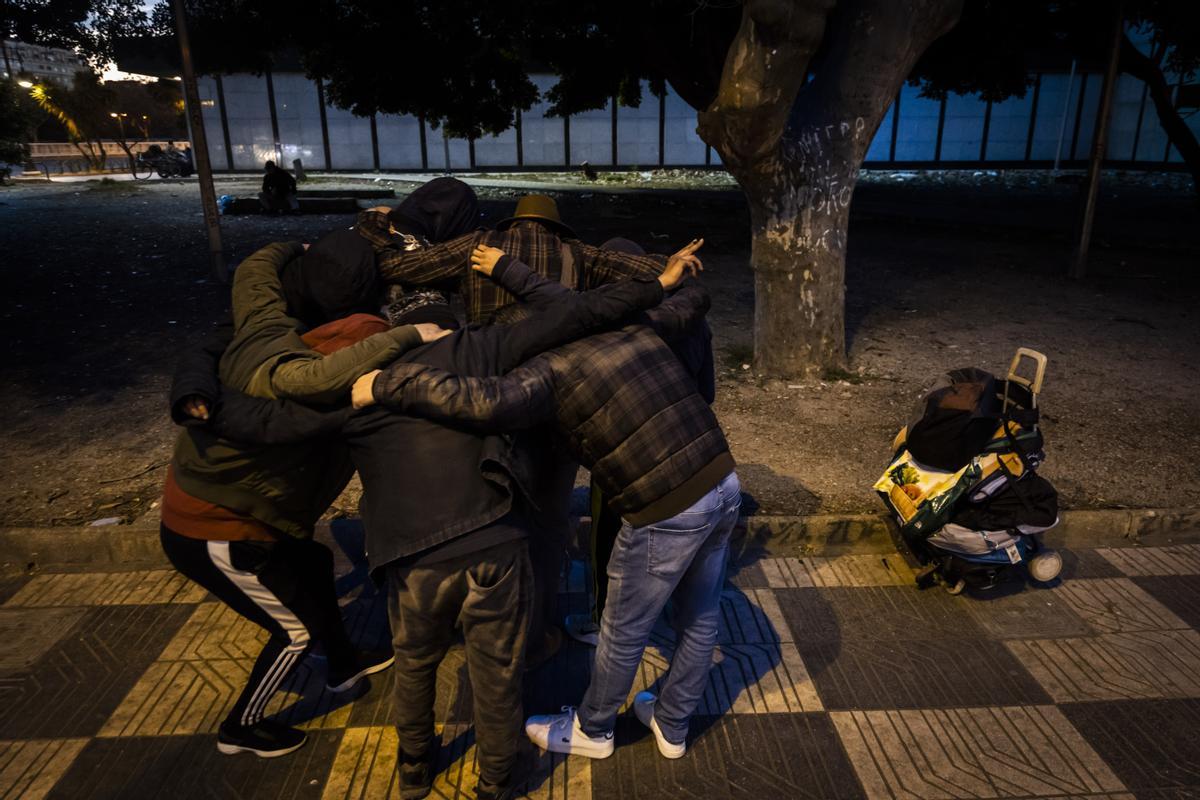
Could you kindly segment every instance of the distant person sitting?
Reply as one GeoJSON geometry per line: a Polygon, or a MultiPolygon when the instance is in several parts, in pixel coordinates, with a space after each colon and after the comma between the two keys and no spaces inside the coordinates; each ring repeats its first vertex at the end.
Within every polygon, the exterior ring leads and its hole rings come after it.
{"type": "Polygon", "coordinates": [[[259,199],[264,211],[268,213],[298,213],[299,209],[296,183],[293,177],[286,171],[280,168],[272,161],[267,161],[265,165],[265,172],[259,199]]]}

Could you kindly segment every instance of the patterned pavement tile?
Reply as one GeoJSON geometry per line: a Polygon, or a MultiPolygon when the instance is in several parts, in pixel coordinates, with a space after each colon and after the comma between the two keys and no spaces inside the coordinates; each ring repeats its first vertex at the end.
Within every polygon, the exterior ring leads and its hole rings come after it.
{"type": "Polygon", "coordinates": [[[633,718],[619,717],[616,734],[617,748],[613,757],[592,763],[592,796],[598,800],[659,800],[663,798],[695,798],[699,800],[731,800],[745,798],[862,798],[862,793],[827,715],[819,713],[799,713],[750,716],[694,717],[692,723],[687,756],[678,760],[662,759],[650,733],[633,718]]]}
{"type": "Polygon", "coordinates": [[[826,709],[860,709],[933,708],[992,705],[1030,705],[1050,702],[1050,698],[1029,673],[997,642],[986,640],[900,641],[849,640],[841,642],[800,642],[798,648],[826,709]]]}
{"type": "Polygon", "coordinates": [[[1124,574],[1131,577],[1158,575],[1193,575],[1200,574],[1200,543],[1157,547],[1108,548],[1097,548],[1096,552],[1110,562],[1124,574]]]}
{"type": "Polygon", "coordinates": [[[1200,697],[1200,633],[1193,630],[1177,631],[1146,631],[1106,634],[1094,637],[1050,640],[1017,640],[1004,643],[1056,702],[1092,700],[1146,699],[1170,697],[1200,697]]]}
{"type": "Polygon", "coordinates": [[[900,555],[844,555],[842,556],[798,558],[765,558],[759,563],[769,586],[776,589],[801,589],[811,586],[913,586],[913,571],[900,555]]]}
{"type": "Polygon", "coordinates": [[[0,737],[6,739],[79,737],[95,734],[192,611],[188,606],[173,605],[115,605],[88,609],[74,629],[21,675],[12,676],[0,682],[0,737]]]}
{"type": "MultiPolygon", "coordinates": [[[[741,714],[796,713],[822,710],[823,706],[814,684],[795,644],[786,642],[757,644],[724,644],[719,646],[706,688],[695,713],[706,716],[719,716],[726,713],[741,714]]],[[[631,710],[634,696],[641,691],[660,692],[660,683],[668,671],[671,650],[666,647],[654,646],[647,648],[633,684],[621,712],[631,710]]]]}
{"type": "MultiPolygon", "coordinates": [[[[136,682],[97,735],[106,737],[184,735],[214,733],[247,681],[252,665],[268,636],[265,631],[220,602],[211,602],[198,605],[188,620],[136,682]]],[[[346,694],[336,695],[325,688],[325,664],[322,658],[309,654],[285,681],[267,706],[267,714],[306,729],[343,727],[349,722],[351,697],[346,694]]],[[[387,683],[386,679],[374,678],[367,686],[387,683]]]]}
{"type": "Polygon", "coordinates": [[[1186,576],[1155,576],[1134,578],[1133,582],[1168,608],[1192,628],[1200,629],[1200,576],[1190,575],[1186,576]]]}
{"type": "Polygon", "coordinates": [[[761,566],[761,559],[755,555],[744,562],[738,561],[731,562],[727,570],[727,579],[730,585],[740,588],[764,588],[769,585],[761,566]]]}
{"type": "Polygon", "coordinates": [[[1156,630],[1172,630],[1185,629],[1189,626],[1181,619],[1128,578],[1100,579],[1064,581],[1050,591],[1061,598],[1098,633],[1111,633],[1156,630]]]}
{"type": "Polygon", "coordinates": [[[966,610],[992,638],[1048,638],[1089,635],[1093,631],[1061,596],[1052,591],[1032,586],[1028,586],[1008,593],[992,593],[969,598],[964,603],[966,610]]]}
{"type": "MultiPolygon", "coordinates": [[[[398,742],[394,726],[352,727],[347,729],[334,759],[329,779],[320,800],[394,800],[400,797],[396,766],[398,742]]],[[[479,778],[473,732],[468,725],[437,726],[436,732],[440,737],[440,747],[435,761],[433,786],[429,797],[441,800],[475,797],[474,789],[479,778]]],[[[591,800],[591,760],[584,758],[569,758],[559,755],[539,753],[535,769],[521,797],[572,800],[591,800]]]]}
{"type": "Polygon", "coordinates": [[[57,800],[131,800],[145,798],[201,798],[216,800],[319,799],[342,735],[342,731],[312,731],[303,748],[283,758],[261,759],[250,754],[220,755],[211,736],[189,736],[102,738],[90,741],[48,796],[57,800]]]}
{"type": "Polygon", "coordinates": [[[173,570],[149,570],[132,572],[47,574],[34,576],[5,603],[5,607],[99,606],[106,605],[141,605],[159,603],[199,603],[207,597],[207,591],[173,570]]]}
{"type": "Polygon", "coordinates": [[[1152,700],[1148,701],[1123,701],[1063,704],[1060,709],[1126,785],[1140,796],[1151,790],[1180,794],[1190,792],[1193,797],[1200,795],[1200,700],[1152,700]]]}
{"type": "Polygon", "coordinates": [[[73,630],[87,610],[81,608],[17,609],[0,608],[0,674],[23,671],[30,667],[65,636],[73,630]]]}
{"type": "Polygon", "coordinates": [[[1062,580],[1121,577],[1125,574],[1111,562],[1093,549],[1074,549],[1062,548],[1057,550],[1063,561],[1062,580]]]}
{"type": "Polygon", "coordinates": [[[834,712],[830,715],[870,800],[900,798],[936,799],[1023,797],[1083,797],[1124,793],[1126,788],[1057,708],[1050,706],[834,712]]]}
{"type": "Polygon", "coordinates": [[[29,581],[29,576],[25,575],[16,575],[7,577],[0,577],[0,606],[20,590],[29,581]]]}
{"type": "Polygon", "coordinates": [[[21,798],[25,800],[42,800],[71,765],[88,740],[84,738],[70,739],[52,739],[13,741],[0,741],[0,799],[21,798]]]}
{"type": "Polygon", "coordinates": [[[970,598],[956,598],[937,590],[919,591],[912,587],[878,586],[877,587],[784,589],[775,590],[775,595],[795,642],[833,642],[857,640],[961,640],[982,638],[986,633],[967,610],[970,598]]]}
{"type": "MultiPolygon", "coordinates": [[[[749,589],[743,590],[727,590],[722,593],[719,638],[720,643],[751,644],[784,641],[791,641],[791,632],[781,611],[775,593],[768,589],[749,589]]],[[[669,631],[669,639],[674,642],[674,631],[669,631]]]]}

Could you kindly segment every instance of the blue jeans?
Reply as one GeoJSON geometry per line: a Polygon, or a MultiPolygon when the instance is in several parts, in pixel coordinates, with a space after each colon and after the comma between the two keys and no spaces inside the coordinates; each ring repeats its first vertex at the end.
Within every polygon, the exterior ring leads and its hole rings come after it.
{"type": "Polygon", "coordinates": [[[641,528],[622,525],[608,568],[609,584],[591,682],[578,710],[579,725],[588,736],[601,736],[614,729],[616,717],[632,686],[651,630],[669,599],[674,601],[677,644],[655,708],[655,718],[665,738],[672,743],[684,743],[690,717],[703,694],[718,636],[719,607],[730,538],[740,507],[740,485],[733,471],[690,508],[666,520],[641,528]]]}

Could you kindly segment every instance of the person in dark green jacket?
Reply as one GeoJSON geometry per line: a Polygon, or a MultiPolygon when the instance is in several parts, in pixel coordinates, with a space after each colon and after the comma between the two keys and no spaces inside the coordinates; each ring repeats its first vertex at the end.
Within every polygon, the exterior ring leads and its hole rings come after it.
{"type": "Polygon", "coordinates": [[[176,420],[194,423],[180,434],[164,491],[161,542],[175,568],[271,634],[251,671],[248,682],[217,733],[221,753],[252,752],[262,757],[281,756],[304,745],[304,732],[263,716],[269,701],[314,640],[323,644],[327,666],[326,682],[331,691],[346,691],[393,662],[392,653],[360,653],[346,635],[335,591],[332,551],[311,538],[317,521],[354,474],[347,448],[334,434],[349,414],[349,385],[361,374],[440,334],[411,325],[392,329],[380,318],[357,313],[377,302],[373,251],[361,238],[348,231],[330,234],[307,250],[299,243],[267,245],[241,264],[233,281],[233,326],[181,366],[172,394],[172,413],[176,420]],[[345,413],[320,411],[288,403],[281,396],[342,404],[345,413]],[[219,400],[226,405],[223,425],[200,425],[219,400]],[[337,341],[359,340],[339,350],[318,343],[335,330],[337,341]],[[211,366],[219,354],[226,391],[222,391],[211,366]],[[264,414],[261,403],[275,403],[288,408],[264,414]]]}

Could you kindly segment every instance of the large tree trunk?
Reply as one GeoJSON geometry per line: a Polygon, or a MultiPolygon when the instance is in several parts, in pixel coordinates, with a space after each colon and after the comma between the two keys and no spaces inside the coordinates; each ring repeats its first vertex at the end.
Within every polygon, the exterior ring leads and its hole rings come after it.
{"type": "Polygon", "coordinates": [[[756,305],[754,327],[755,365],[772,375],[810,375],[845,364],[844,301],[845,250],[850,201],[863,159],[874,135],[913,64],[930,43],[956,23],[962,0],[819,0],[745,0],[740,30],[729,50],[717,97],[700,116],[699,134],[714,147],[746,193],[752,216],[752,267],[755,273],[756,305]],[[804,81],[811,68],[815,78],[804,81]]]}

